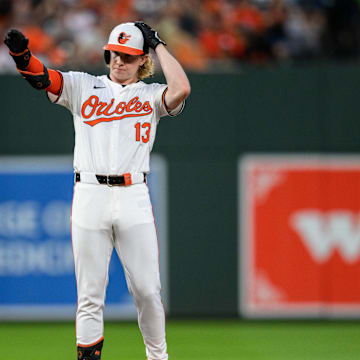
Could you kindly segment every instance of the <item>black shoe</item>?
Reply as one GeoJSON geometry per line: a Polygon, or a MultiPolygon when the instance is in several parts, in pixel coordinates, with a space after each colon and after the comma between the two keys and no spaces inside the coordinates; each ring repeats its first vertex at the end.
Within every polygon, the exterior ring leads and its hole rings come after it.
{"type": "Polygon", "coordinates": [[[77,346],[77,352],[78,360],[100,360],[101,358],[101,353],[103,345],[103,338],[101,341],[94,345],[90,346],[82,347],[84,346],[77,346]]]}

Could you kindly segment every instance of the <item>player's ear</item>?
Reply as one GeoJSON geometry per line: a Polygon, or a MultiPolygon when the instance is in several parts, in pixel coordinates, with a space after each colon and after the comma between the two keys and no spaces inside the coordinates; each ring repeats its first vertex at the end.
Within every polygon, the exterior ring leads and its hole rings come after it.
{"type": "Polygon", "coordinates": [[[144,55],[143,55],[141,59],[140,66],[144,65],[147,60],[148,60],[149,56],[150,55],[146,54],[144,55]]]}

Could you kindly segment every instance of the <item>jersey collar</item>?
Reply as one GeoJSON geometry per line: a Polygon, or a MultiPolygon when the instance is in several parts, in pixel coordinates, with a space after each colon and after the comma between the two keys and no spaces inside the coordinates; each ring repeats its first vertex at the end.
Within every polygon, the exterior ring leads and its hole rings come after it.
{"type": "Polygon", "coordinates": [[[108,73],[107,75],[107,79],[112,83],[123,87],[124,89],[124,87],[136,84],[137,84],[141,81],[138,79],[139,80],[135,83],[129,84],[120,84],[116,83],[113,81],[111,79],[108,73]]]}

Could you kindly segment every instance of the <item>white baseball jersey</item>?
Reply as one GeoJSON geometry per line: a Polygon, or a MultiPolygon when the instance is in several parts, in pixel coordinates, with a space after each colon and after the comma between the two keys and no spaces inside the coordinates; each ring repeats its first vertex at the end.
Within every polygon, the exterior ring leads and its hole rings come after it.
{"type": "Polygon", "coordinates": [[[95,76],[80,72],[63,72],[63,87],[58,97],[48,92],[49,100],[66,107],[72,112],[75,131],[74,171],[107,175],[119,175],[127,173],[149,173],[149,157],[155,138],[156,130],[160,117],[168,115],[175,116],[183,110],[184,102],[170,113],[167,112],[164,102],[164,97],[168,86],[156,83],[148,84],[141,81],[124,86],[111,81],[107,75],[95,76]]]}

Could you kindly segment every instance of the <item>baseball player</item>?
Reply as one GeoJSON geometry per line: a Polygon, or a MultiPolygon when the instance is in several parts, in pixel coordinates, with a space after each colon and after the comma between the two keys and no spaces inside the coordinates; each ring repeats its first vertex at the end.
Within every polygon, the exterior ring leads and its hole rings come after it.
{"type": "Polygon", "coordinates": [[[149,173],[149,158],[155,138],[156,130],[160,118],[167,115],[174,116],[182,111],[185,99],[190,93],[189,81],[180,64],[166,49],[165,42],[158,37],[157,32],[143,22],[120,24],[113,29],[104,50],[105,61],[110,70],[108,75],[96,76],[80,72],[62,72],[47,68],[28,49],[28,40],[19,30],[11,30],[7,33],[5,41],[20,73],[35,89],[44,89],[52,102],[66,107],[72,112],[75,131],[74,165],[75,181],[71,220],[72,241],[76,276],[78,301],[76,317],[77,360],[100,360],[103,343],[103,313],[110,258],[114,247],[123,266],[129,291],[133,295],[138,314],[138,322],[143,338],[148,360],[168,359],[165,335],[165,317],[160,295],[160,284],[157,235],[145,176],[149,173]],[[166,79],[167,85],[155,83],[147,84],[140,80],[152,74],[152,61],[149,55],[149,47],[155,51],[166,79]]]}

